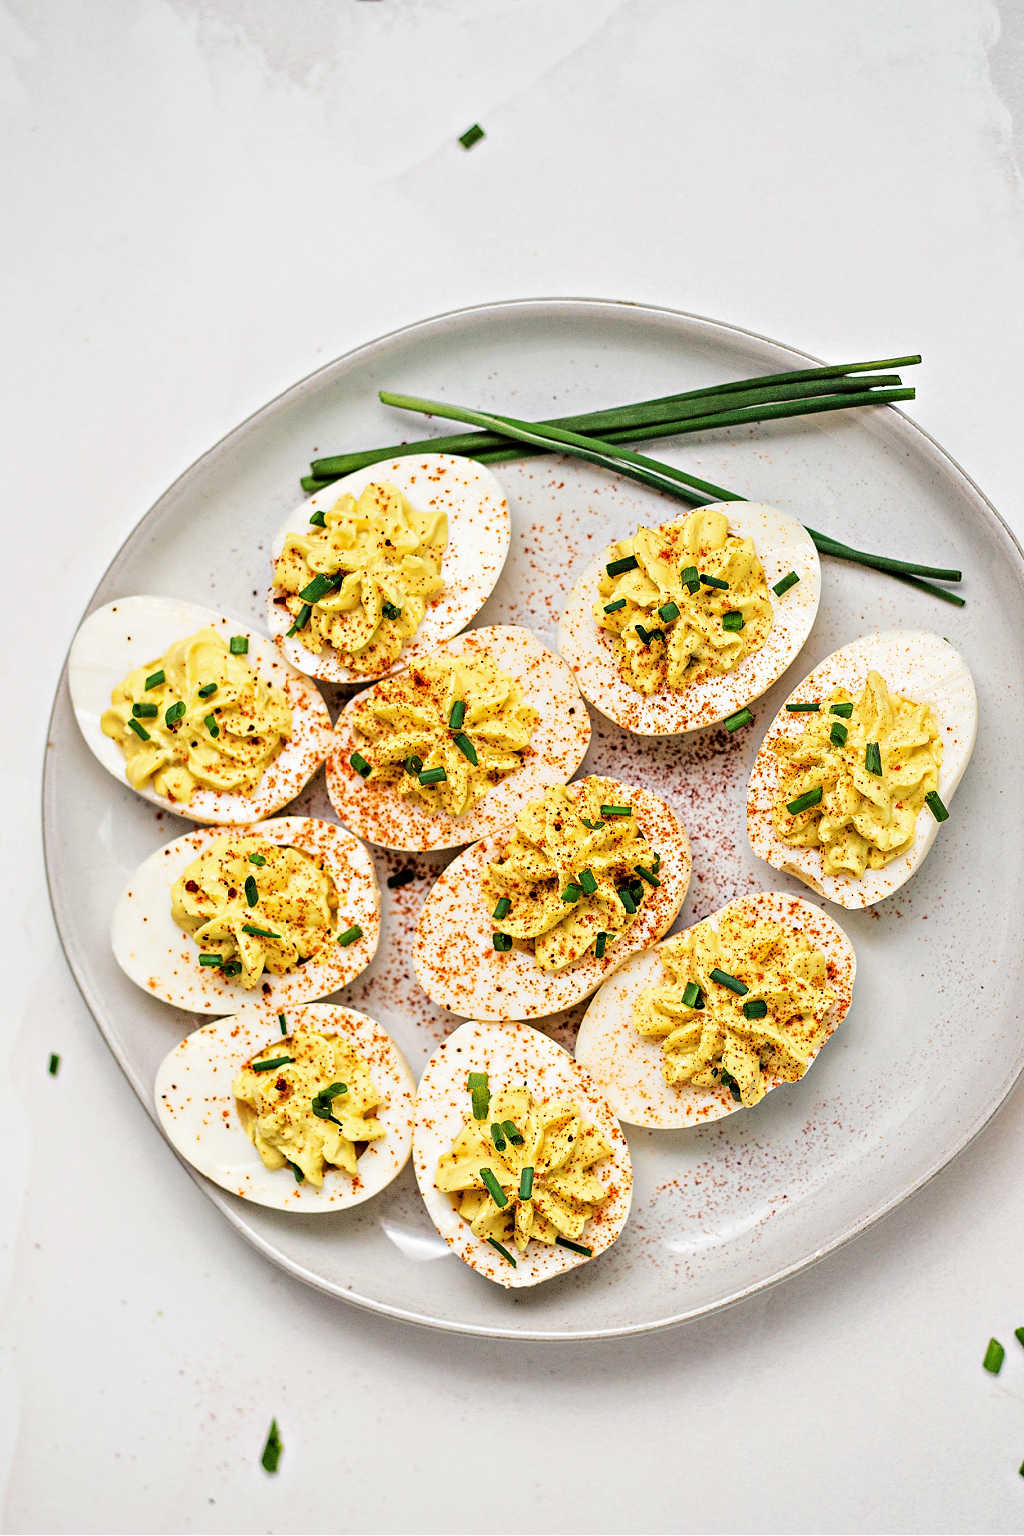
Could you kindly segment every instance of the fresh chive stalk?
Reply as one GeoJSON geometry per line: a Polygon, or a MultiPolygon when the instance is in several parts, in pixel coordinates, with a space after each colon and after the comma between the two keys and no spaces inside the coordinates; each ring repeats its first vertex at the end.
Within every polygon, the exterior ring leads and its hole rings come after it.
{"type": "Polygon", "coordinates": [[[697,983],[691,981],[686,984],[682,996],[683,1005],[688,1008],[696,1010],[704,1009],[705,1003],[703,992],[697,983]]]}
{"type": "Polygon", "coordinates": [[[823,786],[818,786],[797,797],[792,801],[787,803],[786,810],[794,816],[819,804],[823,797],[823,786]]]}
{"type": "Polygon", "coordinates": [[[833,704],[829,706],[829,713],[843,718],[848,719],[852,717],[854,706],[852,702],[848,701],[833,704]]]}
{"type": "Polygon", "coordinates": [[[983,1368],[991,1374],[999,1374],[1005,1358],[1005,1350],[1001,1343],[993,1337],[989,1341],[983,1361],[983,1368]]]}
{"type": "Polygon", "coordinates": [[[486,1167],[479,1170],[479,1176],[495,1205],[500,1209],[504,1208],[508,1203],[508,1199],[492,1170],[486,1167]]]}
{"type": "Polygon", "coordinates": [[[517,1267],[517,1262],[515,1258],[508,1249],[498,1240],[492,1237],[487,1237],[486,1240],[512,1267],[517,1267]]]}
{"type": "Polygon", "coordinates": [[[786,711],[792,713],[811,713],[820,711],[820,703],[816,702],[809,702],[807,703],[796,703],[792,704],[788,703],[785,706],[786,711]]]}
{"type": "Polygon", "coordinates": [[[358,924],[354,924],[338,935],[337,943],[344,948],[349,946],[363,936],[363,931],[358,924]]]}
{"type": "Polygon", "coordinates": [[[593,1256],[593,1249],[589,1246],[578,1243],[559,1234],[555,1240],[556,1245],[564,1247],[574,1252],[589,1258],[593,1256]]]}
{"type": "Polygon", "coordinates": [[[285,1065],[294,1063],[294,1058],[285,1055],[253,1063],[252,1068],[253,1072],[261,1073],[273,1070],[285,1065]]]}
{"type": "Polygon", "coordinates": [[[726,987],[741,997],[746,995],[749,990],[748,986],[737,978],[719,968],[715,967],[709,973],[711,979],[726,987]]]}
{"type": "Polygon", "coordinates": [[[773,586],[773,590],[778,596],[782,596],[793,586],[798,583],[800,579],[796,572],[791,571],[784,576],[773,586]]]}
{"type": "Polygon", "coordinates": [[[747,706],[725,719],[723,723],[726,730],[731,733],[753,721],[753,714],[747,706]]]}
{"type": "Polygon", "coordinates": [[[949,811],[936,791],[929,791],[925,797],[925,802],[937,822],[941,823],[949,819],[949,811]]]}

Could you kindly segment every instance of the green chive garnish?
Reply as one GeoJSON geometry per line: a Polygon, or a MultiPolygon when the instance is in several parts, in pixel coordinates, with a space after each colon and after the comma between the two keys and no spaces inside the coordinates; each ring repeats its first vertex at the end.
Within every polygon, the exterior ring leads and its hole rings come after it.
{"type": "Polygon", "coordinates": [[[751,999],[743,1004],[743,1010],[744,1016],[748,1019],[754,1019],[766,1017],[768,1011],[766,1002],[762,999],[751,999]]]}
{"type": "Polygon", "coordinates": [[[128,719],[127,724],[128,728],[134,732],[142,741],[147,741],[151,739],[150,735],[139,722],[137,719],[128,719]]]}
{"type": "Polygon", "coordinates": [[[391,621],[397,620],[401,615],[402,609],[389,601],[382,604],[382,613],[384,617],[391,621]]]}
{"type": "Polygon", "coordinates": [[[983,1368],[992,1374],[999,1374],[1005,1357],[1005,1351],[1001,1343],[994,1338],[990,1338],[983,1361],[983,1368]]]}
{"type": "Polygon", "coordinates": [[[504,1133],[500,1124],[496,1122],[491,1124],[490,1133],[493,1143],[497,1151],[505,1151],[507,1144],[504,1133]]]}
{"type": "Polygon", "coordinates": [[[620,817],[630,817],[632,814],[632,805],[626,805],[622,806],[601,804],[600,809],[600,814],[602,818],[620,817]]]}
{"type": "Polygon", "coordinates": [[[247,902],[250,907],[255,906],[258,901],[258,890],[257,883],[254,876],[250,875],[246,877],[244,884],[244,889],[247,902]]]}
{"type": "Polygon", "coordinates": [[[502,1122],[502,1129],[510,1144],[514,1146],[524,1144],[524,1139],[513,1121],[502,1122]]]}
{"type": "Polygon", "coordinates": [[[204,953],[199,955],[199,962],[200,966],[214,968],[219,968],[224,962],[224,958],[221,954],[204,953]]]}
{"type": "Polygon", "coordinates": [[[738,1083],[734,1076],[723,1068],[720,1075],[720,1080],[722,1085],[728,1088],[734,1101],[738,1103],[741,1102],[741,1091],[738,1083]]]}
{"type": "Polygon", "coordinates": [[[55,1053],[50,1053],[48,1065],[48,1073],[53,1076],[57,1075],[60,1064],[60,1056],[55,1053]]]}
{"type": "Polygon", "coordinates": [[[799,814],[803,811],[819,804],[823,796],[823,787],[819,786],[802,794],[787,804],[786,808],[789,813],[794,816],[799,814]]]}
{"type": "Polygon", "coordinates": [[[177,701],[165,711],[165,722],[168,727],[172,727],[183,718],[186,712],[186,706],[184,701],[177,701]]]}
{"type": "Polygon", "coordinates": [[[595,957],[599,959],[603,958],[605,954],[607,942],[609,936],[605,931],[601,931],[596,935],[595,948],[595,957]]]}
{"type": "Polygon", "coordinates": [[[749,708],[745,707],[744,708],[725,719],[723,723],[727,731],[731,733],[738,729],[751,723],[753,719],[752,713],[749,708]]]}
{"type": "Polygon", "coordinates": [[[414,754],[404,760],[403,767],[405,772],[412,777],[417,777],[422,769],[423,764],[421,759],[418,755],[414,754]]]}
{"type": "Polygon", "coordinates": [[[314,604],[318,602],[326,595],[335,589],[337,584],[335,579],[319,572],[305,588],[300,591],[299,596],[302,601],[309,604],[314,604]]]}
{"type": "Polygon", "coordinates": [[[223,975],[229,979],[233,979],[242,973],[243,969],[241,962],[233,960],[223,965],[221,969],[223,975]]]}
{"type": "Polygon", "coordinates": [[[498,952],[509,952],[513,946],[513,942],[511,936],[502,932],[493,932],[492,937],[493,949],[498,952]]]}
{"type": "Polygon", "coordinates": [[[278,1019],[281,1035],[287,1035],[287,1027],[286,1016],[284,1012],[280,1012],[278,1015],[278,1019]]]}
{"type": "Polygon", "coordinates": [[[489,1082],[489,1077],[487,1073],[481,1072],[469,1072],[467,1079],[467,1091],[471,1092],[475,1089],[484,1089],[488,1088],[489,1082]]]}
{"type": "Polygon", "coordinates": [[[631,892],[627,887],[621,887],[617,889],[617,895],[622,905],[628,914],[632,915],[636,913],[637,909],[637,905],[631,892]]]}
{"type": "Polygon", "coordinates": [[[474,123],[465,131],[459,135],[458,142],[466,149],[470,149],[481,140],[485,137],[485,132],[478,123],[474,123]]]}
{"type": "Polygon", "coordinates": [[[531,1166],[526,1166],[521,1170],[519,1190],[519,1198],[523,1201],[527,1201],[531,1199],[532,1195],[534,1175],[534,1168],[531,1166]]]}
{"type": "Polygon", "coordinates": [[[790,571],[773,586],[773,591],[779,596],[783,595],[787,591],[793,586],[799,582],[800,578],[794,571],[790,571]]]}
{"type": "Polygon", "coordinates": [[[511,906],[510,898],[503,896],[499,898],[492,915],[494,919],[500,921],[507,915],[511,906]]]}
{"type": "Polygon", "coordinates": [[[929,791],[925,797],[925,803],[932,813],[936,821],[940,823],[949,819],[949,812],[936,791],[929,791]]]}
{"type": "Polygon", "coordinates": [[[248,861],[257,867],[261,867],[265,866],[267,861],[265,857],[258,853],[254,852],[249,854],[248,861]]]}
{"type": "Polygon", "coordinates": [[[477,1121],[482,1121],[486,1119],[489,1113],[490,1099],[489,1089],[485,1086],[473,1088],[471,1094],[473,1119],[477,1121]]]}
{"type": "Polygon", "coordinates": [[[145,681],[145,689],[148,690],[161,685],[165,682],[166,678],[165,671],[160,669],[147,677],[145,681]]]}
{"type": "Polygon", "coordinates": [[[683,1005],[688,1008],[696,1010],[704,1009],[705,1004],[704,995],[699,985],[691,981],[686,984],[682,996],[683,1005]]]}
{"type": "Polygon", "coordinates": [[[881,777],[883,773],[879,743],[871,742],[866,745],[865,752],[865,769],[875,776],[881,777]]]}
{"type": "Polygon", "coordinates": [[[229,653],[235,655],[244,655],[248,653],[249,645],[248,637],[237,635],[229,638],[229,653]]]}
{"type": "Polygon", "coordinates": [[[260,1073],[270,1071],[285,1065],[294,1063],[294,1058],[287,1055],[277,1057],[252,1063],[252,1071],[260,1073]]]}
{"type": "Polygon", "coordinates": [[[360,776],[365,779],[369,777],[372,772],[372,768],[368,761],[357,751],[351,754],[349,760],[350,764],[360,776]]]}
{"type": "Polygon", "coordinates": [[[334,1082],[324,1089],[317,1092],[311,1100],[311,1111],[319,1119],[334,1120],[331,1106],[335,1098],[347,1092],[347,1085],[340,1082],[334,1082]]]}
{"type": "Polygon", "coordinates": [[[563,890],[561,898],[564,904],[576,904],[581,898],[583,893],[582,888],[577,882],[569,882],[563,890]]]}
{"type": "Polygon", "coordinates": [[[1014,1336],[1023,1347],[1024,1345],[1024,1326],[1015,1328],[1014,1332],[1014,1336]]]}
{"type": "MultiPolygon", "coordinates": [[[[261,1457],[261,1463],[265,1471],[271,1474],[276,1474],[282,1450],[282,1445],[276,1419],[273,1419],[269,1430],[261,1457]]],[[[301,1169],[298,1174],[301,1178],[301,1169]]]]}
{"type": "Polygon", "coordinates": [[[701,583],[711,588],[722,590],[728,590],[729,583],[716,577],[701,573],[699,579],[701,583]]]}
{"type": "Polygon", "coordinates": [[[740,610],[729,610],[722,617],[722,629],[729,632],[737,632],[743,629],[745,623],[743,615],[740,610]]]}
{"type": "Polygon", "coordinates": [[[204,723],[211,737],[215,738],[219,737],[220,731],[219,723],[214,715],[210,714],[204,718],[204,723]]]}
{"type": "Polygon", "coordinates": [[[660,618],[665,622],[670,622],[679,617],[680,611],[679,606],[673,601],[671,601],[659,607],[658,612],[660,618]]]}
{"type": "Polygon", "coordinates": [[[475,748],[469,737],[462,732],[457,732],[452,739],[454,744],[466,759],[475,767],[478,763],[478,756],[475,748]]]}
{"type": "Polygon", "coordinates": [[[325,515],[323,511],[318,508],[310,517],[309,521],[311,526],[326,527],[325,515]]]}
{"type": "Polygon", "coordinates": [[[610,578],[639,568],[639,561],[635,556],[631,555],[614,560],[606,565],[606,573],[610,578]]]}
{"type": "Polygon", "coordinates": [[[681,584],[688,589],[691,594],[699,590],[700,580],[696,566],[691,565],[681,569],[680,576],[681,584]]]}
{"type": "Polygon", "coordinates": [[[500,1209],[507,1205],[508,1199],[493,1172],[488,1168],[481,1168],[479,1172],[479,1176],[495,1204],[500,1209]]]}
{"type": "Polygon", "coordinates": [[[210,683],[201,687],[197,691],[199,697],[204,699],[210,697],[219,690],[217,683],[210,683]]]}
{"type": "Polygon", "coordinates": [[[556,1245],[564,1247],[589,1258],[593,1256],[593,1249],[587,1246],[558,1235],[555,1240],[556,1245]]]}
{"type": "Polygon", "coordinates": [[[279,940],[282,936],[272,931],[262,928],[252,924],[243,924],[241,930],[242,932],[252,936],[270,939],[279,940]]]}
{"type": "Polygon", "coordinates": [[[463,700],[456,700],[453,704],[449,714],[448,725],[451,730],[457,731],[461,729],[464,721],[466,710],[466,702],[463,700]]]}
{"type": "Polygon", "coordinates": [[[626,606],[626,598],[621,598],[604,605],[603,611],[607,614],[613,613],[626,606]]]}
{"type": "Polygon", "coordinates": [[[745,995],[749,990],[748,986],[732,975],[716,967],[711,970],[709,974],[711,978],[740,996],[745,995]]]}
{"type": "Polygon", "coordinates": [[[836,746],[841,747],[846,744],[848,734],[847,727],[837,720],[832,723],[830,730],[830,740],[836,746]]]}
{"type": "Polygon", "coordinates": [[[597,881],[590,868],[585,868],[578,877],[579,885],[583,892],[588,895],[592,895],[596,893],[597,889],[597,881]]]}
{"type": "Polygon", "coordinates": [[[136,718],[155,718],[159,713],[157,704],[144,702],[142,703],[134,703],[132,707],[132,716],[136,718]]]}
{"type": "Polygon", "coordinates": [[[363,936],[363,931],[358,924],[354,924],[338,935],[337,943],[343,947],[347,947],[363,936]]]}
{"type": "Polygon", "coordinates": [[[289,1165],[292,1169],[296,1183],[303,1183],[305,1177],[300,1167],[296,1164],[289,1161],[289,1165]]]}
{"type": "Polygon", "coordinates": [[[516,1267],[517,1261],[505,1246],[499,1241],[492,1237],[487,1237],[486,1240],[502,1257],[514,1267],[516,1267]]]}
{"type": "Polygon", "coordinates": [[[792,713],[819,712],[820,708],[820,703],[816,702],[805,703],[787,704],[785,706],[786,711],[792,713]]]}
{"type": "Polygon", "coordinates": [[[655,875],[653,871],[648,869],[644,866],[637,864],[634,868],[635,872],[648,884],[652,887],[657,887],[661,885],[660,879],[655,875]]]}
{"type": "Polygon", "coordinates": [[[419,773],[418,780],[421,785],[427,786],[447,780],[447,775],[444,767],[435,767],[419,773]]]}
{"type": "Polygon", "coordinates": [[[829,709],[829,713],[847,719],[852,717],[854,706],[852,702],[841,702],[841,703],[830,705],[829,709]]]}
{"type": "Polygon", "coordinates": [[[309,622],[312,612],[311,604],[303,603],[295,617],[291,626],[285,634],[289,637],[293,636],[306,627],[309,622]]]}
{"type": "Polygon", "coordinates": [[[403,868],[387,878],[386,884],[389,889],[396,890],[401,888],[415,880],[416,874],[414,870],[410,868],[403,868]]]}

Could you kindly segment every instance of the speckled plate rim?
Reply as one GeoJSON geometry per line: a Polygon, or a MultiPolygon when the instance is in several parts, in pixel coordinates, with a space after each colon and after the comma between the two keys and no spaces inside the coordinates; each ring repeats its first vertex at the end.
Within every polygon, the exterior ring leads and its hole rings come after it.
{"type": "MultiPolygon", "coordinates": [[[[176,1155],[196,1184],[247,1242],[278,1267],[321,1292],[338,1297],[360,1308],[421,1326],[459,1334],[516,1340],[565,1343],[625,1337],[657,1331],[707,1316],[755,1295],[806,1269],[861,1234],[927,1184],[977,1138],[1006,1101],[1024,1072],[1024,1039],[1018,1055],[986,1109],[964,1133],[942,1151],[929,1169],[892,1197],[876,1205],[824,1244],[772,1273],[702,1305],[635,1324],[602,1329],[552,1330],[464,1324],[382,1302],[353,1289],[329,1284],[321,1276],[295,1260],[247,1226],[244,1212],[176,1155]]],[[[391,330],[333,359],[272,398],[225,434],[174,481],[132,529],[102,575],[78,622],[96,605],[96,592],[112,577],[142,530],[159,519],[166,501],[183,491],[236,435],[271,419],[280,405],[313,393],[327,376],[346,369],[397,338],[430,337],[475,316],[487,320],[524,313],[601,311],[609,315],[628,310],[630,317],[702,327],[707,334],[762,343],[790,356],[794,366],[823,364],[823,359],[763,334],[691,312],[637,301],[555,296],[492,301],[450,310],[391,330]]],[[[150,1084],[143,1082],[114,1044],[103,1000],[89,983],[84,959],[66,939],[62,921],[64,901],[53,843],[55,776],[47,753],[42,775],[42,833],[48,892],[60,942],[77,987],[113,1055],[155,1125],[150,1084]]],[[[945,476],[971,492],[977,513],[997,524],[1016,553],[1024,587],[1024,550],[1008,524],[966,471],[931,435],[891,404],[872,414],[883,419],[898,441],[911,444],[945,476]]],[[[66,656],[49,718],[47,737],[52,736],[57,711],[69,707],[66,656]]]]}

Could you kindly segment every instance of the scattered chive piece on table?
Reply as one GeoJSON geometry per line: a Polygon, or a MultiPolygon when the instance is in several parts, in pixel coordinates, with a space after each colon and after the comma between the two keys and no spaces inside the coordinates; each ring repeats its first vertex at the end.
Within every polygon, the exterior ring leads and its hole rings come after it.
{"type": "Polygon", "coordinates": [[[595,957],[599,959],[603,958],[605,954],[608,935],[605,931],[601,931],[596,935],[595,948],[595,957]]]}
{"type": "Polygon", "coordinates": [[[502,1129],[511,1145],[522,1145],[524,1142],[524,1138],[513,1121],[502,1122],[502,1129]]]}
{"type": "Polygon", "coordinates": [[[519,1196],[520,1200],[525,1201],[530,1200],[532,1197],[534,1174],[534,1168],[531,1166],[525,1166],[521,1171],[520,1177],[519,1196]]]}
{"type": "Polygon", "coordinates": [[[205,967],[220,967],[224,962],[224,958],[221,954],[204,953],[199,955],[199,965],[205,967]]]}
{"type": "Polygon", "coordinates": [[[865,769],[875,776],[882,777],[883,773],[879,742],[868,742],[865,749],[865,769]]]}
{"type": "Polygon", "coordinates": [[[788,702],[785,706],[786,711],[792,713],[808,713],[820,711],[820,703],[815,702],[790,704],[788,702]]]}
{"type": "Polygon", "coordinates": [[[674,601],[671,601],[659,607],[658,612],[660,618],[665,622],[670,622],[678,617],[680,613],[678,606],[674,601]]]}
{"type": "MultiPolygon", "coordinates": [[[[267,1473],[276,1474],[282,1452],[282,1444],[276,1418],[271,1421],[261,1458],[261,1464],[267,1473]]],[[[297,1178],[301,1180],[301,1170],[297,1171],[297,1178]]]]}
{"type": "Polygon", "coordinates": [[[467,703],[463,700],[456,700],[452,705],[449,715],[448,723],[449,729],[456,731],[460,731],[464,721],[467,703]]]}
{"type": "Polygon", "coordinates": [[[414,870],[410,868],[403,868],[387,878],[386,884],[389,889],[396,890],[401,888],[415,880],[416,875],[414,870]]]}
{"type": "Polygon", "coordinates": [[[702,991],[697,983],[690,981],[685,986],[682,997],[683,1005],[694,1010],[704,1009],[704,1000],[702,991]]]}
{"type": "Polygon", "coordinates": [[[198,696],[204,699],[210,697],[219,690],[217,683],[210,683],[203,686],[198,689],[198,696]]]}
{"type": "Polygon", "coordinates": [[[557,1246],[561,1246],[589,1258],[593,1256],[593,1249],[587,1246],[558,1235],[555,1240],[557,1246]]]}
{"type": "Polygon", "coordinates": [[[492,914],[493,919],[500,921],[507,915],[511,907],[510,899],[505,896],[501,896],[498,900],[492,914]]]}
{"type": "Polygon", "coordinates": [[[998,1374],[1002,1367],[1005,1356],[1005,1350],[999,1341],[994,1338],[990,1338],[983,1361],[983,1368],[991,1374],[998,1374]]]}
{"type": "Polygon", "coordinates": [[[265,857],[258,853],[249,853],[248,858],[249,862],[258,867],[264,867],[267,861],[265,857]]]}
{"type": "Polygon", "coordinates": [[[729,583],[719,578],[704,573],[700,573],[699,578],[700,583],[714,589],[721,590],[729,590],[729,583]]]}
{"type": "Polygon", "coordinates": [[[513,946],[513,942],[511,936],[502,932],[493,932],[492,937],[493,949],[497,952],[505,953],[511,950],[513,946]]]}
{"type": "Polygon", "coordinates": [[[835,745],[841,747],[846,744],[848,732],[847,727],[837,720],[832,723],[830,731],[830,740],[835,745]]]}
{"type": "Polygon", "coordinates": [[[148,690],[161,685],[165,682],[165,671],[161,669],[148,676],[145,681],[145,689],[148,690]]]}
{"type": "Polygon", "coordinates": [[[563,890],[561,898],[564,904],[575,904],[580,900],[583,893],[582,888],[578,883],[570,881],[563,890]]]}
{"type": "Polygon", "coordinates": [[[740,610],[729,610],[722,617],[722,629],[728,632],[739,632],[744,627],[745,623],[744,616],[740,610]]]}
{"type": "Polygon", "coordinates": [[[766,1017],[768,1011],[766,1002],[762,999],[750,999],[743,1004],[743,1010],[744,1016],[748,1019],[754,1019],[766,1017]]]}
{"type": "Polygon", "coordinates": [[[143,741],[147,741],[151,739],[150,735],[139,722],[136,718],[128,719],[127,726],[143,741]]]}
{"type": "Polygon", "coordinates": [[[499,1123],[495,1122],[490,1125],[490,1133],[492,1141],[495,1147],[499,1152],[505,1150],[507,1143],[502,1127],[499,1123]]]}
{"type": "Polygon", "coordinates": [[[466,149],[470,149],[481,140],[485,137],[485,132],[478,123],[473,123],[469,128],[459,135],[458,142],[466,149]]]}
{"type": "Polygon", "coordinates": [[[748,986],[732,975],[716,967],[709,972],[711,979],[726,987],[740,996],[747,994],[749,990],[748,986]]]}
{"type": "Polygon", "coordinates": [[[600,805],[600,814],[602,818],[617,817],[628,817],[632,815],[632,805],[626,805],[622,806],[607,804],[600,805]]]}
{"type": "Polygon", "coordinates": [[[49,1075],[53,1076],[57,1075],[60,1064],[60,1055],[55,1053],[49,1053],[48,1071],[49,1075]]]}
{"type": "Polygon", "coordinates": [[[281,1034],[286,1036],[287,1032],[287,1024],[285,1012],[280,1012],[278,1015],[278,1021],[281,1034]]]}
{"type": "Polygon", "coordinates": [[[251,907],[256,905],[258,901],[258,889],[256,880],[254,876],[250,875],[245,878],[244,888],[247,904],[251,907]]]}
{"type": "Polygon", "coordinates": [[[454,744],[466,759],[474,766],[478,765],[478,756],[475,748],[469,737],[460,731],[455,734],[452,739],[454,744]]]}
{"type": "Polygon", "coordinates": [[[401,608],[390,602],[385,602],[382,606],[382,612],[384,617],[392,621],[397,620],[401,615],[401,608]]]}
{"type": "Polygon", "coordinates": [[[310,517],[309,522],[311,526],[326,527],[325,515],[323,511],[318,509],[310,517]]]}
{"type": "Polygon", "coordinates": [[[1023,1347],[1024,1345],[1024,1326],[1014,1329],[1014,1336],[1023,1347]]]}
{"type": "Polygon", "coordinates": [[[175,701],[165,712],[165,722],[168,727],[172,727],[178,723],[184,716],[186,712],[186,706],[184,701],[175,701]]]}
{"type": "Polygon", "coordinates": [[[215,738],[219,737],[220,732],[220,728],[215,715],[211,714],[204,718],[204,723],[211,737],[215,738]]]}
{"type": "Polygon", "coordinates": [[[150,702],[143,702],[141,703],[134,703],[132,707],[132,716],[136,718],[155,718],[158,714],[158,706],[150,702]]]}
{"type": "Polygon", "coordinates": [[[803,811],[819,804],[823,796],[823,787],[819,786],[806,792],[787,804],[786,808],[789,813],[794,816],[799,814],[803,811]]]}
{"type": "Polygon", "coordinates": [[[282,937],[275,932],[265,929],[253,924],[246,923],[242,925],[241,931],[252,936],[278,940],[282,937]]]}
{"type": "Polygon", "coordinates": [[[753,721],[753,716],[748,706],[744,708],[725,719],[723,723],[727,731],[731,733],[740,728],[749,724],[753,721]]]}
{"type": "Polygon", "coordinates": [[[337,943],[343,947],[347,947],[363,936],[363,931],[358,924],[354,924],[338,936],[337,943]]]}
{"type": "Polygon", "coordinates": [[[613,613],[626,606],[626,598],[621,598],[604,605],[603,611],[607,614],[613,613]]]}
{"type": "Polygon", "coordinates": [[[639,568],[639,560],[633,555],[628,555],[614,560],[606,564],[606,573],[610,578],[639,568]]]}
{"type": "Polygon", "coordinates": [[[588,895],[592,895],[596,893],[597,889],[597,881],[590,868],[586,868],[580,874],[578,878],[579,884],[583,892],[588,895]]]}
{"type": "Polygon", "coordinates": [[[229,653],[235,655],[244,655],[248,653],[249,645],[248,637],[237,635],[230,637],[229,643],[229,653]]]}
{"type": "Polygon", "coordinates": [[[486,1240],[512,1267],[517,1267],[517,1261],[506,1247],[498,1240],[489,1236],[486,1240]]]}
{"type": "Polygon", "coordinates": [[[303,629],[309,622],[312,611],[311,605],[307,603],[303,603],[291,626],[286,633],[287,637],[293,636],[303,629]]]}
{"type": "Polygon", "coordinates": [[[372,771],[372,767],[362,755],[357,751],[352,753],[349,760],[350,764],[360,776],[365,779],[369,777],[372,771]]]}
{"type": "Polygon", "coordinates": [[[285,1055],[253,1063],[252,1070],[259,1073],[270,1071],[288,1064],[293,1064],[295,1058],[285,1055]]]}
{"type": "Polygon", "coordinates": [[[800,578],[794,571],[790,571],[773,586],[773,590],[778,596],[782,596],[793,586],[799,582],[800,578]]]}
{"type": "Polygon", "coordinates": [[[427,786],[447,780],[446,770],[442,767],[436,767],[418,773],[418,780],[421,785],[427,786]]]}
{"type": "Polygon", "coordinates": [[[493,1172],[488,1168],[481,1168],[479,1172],[479,1176],[496,1206],[500,1209],[507,1205],[508,1199],[493,1172]]]}
{"type": "Polygon", "coordinates": [[[652,870],[651,870],[640,864],[634,866],[635,872],[649,885],[653,888],[661,885],[661,881],[652,870]]]}
{"type": "Polygon", "coordinates": [[[403,766],[404,770],[410,777],[417,777],[422,769],[422,760],[417,754],[413,754],[403,762],[403,766]]]}
{"type": "Polygon", "coordinates": [[[925,802],[937,822],[941,823],[949,818],[949,812],[945,805],[936,791],[929,791],[925,797],[925,802]]]}
{"type": "Polygon", "coordinates": [[[852,702],[841,702],[829,706],[829,713],[843,718],[848,719],[852,717],[854,706],[852,702]]]}

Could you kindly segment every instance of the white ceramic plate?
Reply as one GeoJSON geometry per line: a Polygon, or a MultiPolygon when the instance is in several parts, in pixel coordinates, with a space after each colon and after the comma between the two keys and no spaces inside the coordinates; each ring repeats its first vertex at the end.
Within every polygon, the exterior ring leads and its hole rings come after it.
{"type": "MultiPolygon", "coordinates": [[[[711,1311],[806,1266],[890,1210],[952,1158],[991,1117],[1024,1067],[1024,967],[1014,922],[1024,903],[1019,763],[1024,747],[1017,658],[1024,652],[1024,560],[1013,538],[977,488],[927,435],[892,408],[821,416],[658,444],[659,455],[756,500],[783,507],[859,547],[966,568],[968,606],[960,611],[884,577],[824,559],[822,607],[806,647],[792,668],[754,708],[755,724],[731,737],[720,727],[684,740],[638,741],[598,717],[584,770],[641,782],[676,805],[693,840],[694,878],[677,927],[766,882],[745,838],[745,787],[759,738],[799,677],[857,634],[899,626],[938,629],[964,653],[977,681],[981,721],[977,750],[935,848],[911,883],[871,912],[842,914],[858,956],[858,994],[848,1019],[802,1083],[777,1088],[755,1111],[687,1132],[628,1132],[636,1179],[632,1221],[611,1253],[557,1281],[509,1296],[461,1265],[434,1231],[408,1170],[377,1199],[322,1223],[251,1207],[197,1178],[201,1188],[263,1255],[320,1289],[394,1316],[463,1332],[558,1339],[642,1332],[711,1311]],[[979,956],[985,957],[985,1008],[977,1007],[979,956]]],[[[151,509],[111,564],[89,608],[136,590],[182,594],[260,623],[272,535],[294,504],[297,478],[314,452],[390,443],[423,429],[379,405],[381,386],[547,417],[809,363],[805,353],[715,322],[645,306],[586,300],[530,300],[484,306],[425,321],[356,349],[272,401],[198,461],[151,509]],[[193,529],[202,514],[204,574],[196,587],[193,529]]],[[[45,837],[53,906],[70,965],[107,1042],[148,1110],[157,1064],[196,1021],[142,995],[118,970],[106,940],[110,911],[130,871],[169,836],[168,819],[104,772],[80,738],[62,678],[52,719],[44,789],[45,837]]],[[[565,588],[607,542],[675,510],[655,493],[577,462],[538,457],[496,467],[512,507],[512,549],[498,585],[476,622],[526,624],[551,644],[565,588]]],[[[406,956],[419,905],[444,857],[373,853],[381,882],[403,866],[417,870],[415,882],[383,895],[382,941],[375,962],[337,999],[382,1021],[416,1072],[454,1021],[431,1007],[415,985],[406,956]]],[[[331,815],[320,774],[292,813],[331,815]]],[[[551,1031],[570,1046],[580,1009],[551,1031]]]]}

